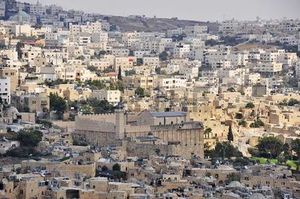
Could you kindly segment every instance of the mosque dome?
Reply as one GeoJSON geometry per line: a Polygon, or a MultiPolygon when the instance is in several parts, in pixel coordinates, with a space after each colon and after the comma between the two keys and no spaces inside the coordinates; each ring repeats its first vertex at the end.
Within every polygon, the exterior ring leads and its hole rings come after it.
{"type": "Polygon", "coordinates": [[[10,18],[11,21],[13,21],[24,24],[28,23],[28,25],[31,21],[31,16],[25,12],[21,10],[17,13],[17,14],[11,17],[10,18]]]}

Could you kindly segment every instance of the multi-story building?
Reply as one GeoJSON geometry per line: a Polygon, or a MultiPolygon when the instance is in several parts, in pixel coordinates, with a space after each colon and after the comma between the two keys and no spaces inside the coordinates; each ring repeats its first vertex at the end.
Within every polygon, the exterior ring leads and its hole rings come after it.
{"type": "Polygon", "coordinates": [[[159,65],[159,58],[157,57],[144,57],[143,59],[143,63],[145,66],[149,66],[158,67],[159,65]]]}
{"type": "Polygon", "coordinates": [[[185,88],[187,84],[187,79],[184,77],[175,77],[171,78],[161,78],[159,81],[159,87],[164,89],[167,90],[171,90],[181,88],[185,88]]]}
{"type": "Polygon", "coordinates": [[[5,103],[10,104],[11,102],[11,90],[10,86],[11,88],[10,78],[8,77],[1,77],[0,80],[0,98],[2,99],[2,103],[5,103]]]}
{"type": "Polygon", "coordinates": [[[4,68],[0,68],[0,78],[8,78],[10,82],[10,91],[12,92],[16,91],[17,88],[19,84],[19,74],[18,69],[14,68],[6,67],[2,67],[4,68]]]}
{"type": "Polygon", "coordinates": [[[6,13],[6,1],[5,0],[1,0],[0,3],[0,18],[4,18],[6,13]]]}
{"type": "Polygon", "coordinates": [[[175,46],[174,51],[174,57],[177,58],[185,58],[189,57],[189,56],[191,49],[190,45],[188,44],[179,44],[175,46]]]}
{"type": "Polygon", "coordinates": [[[262,63],[255,64],[253,68],[254,71],[264,74],[269,75],[273,75],[278,74],[282,71],[283,67],[282,69],[282,63],[270,62],[265,62],[267,63],[260,62],[262,63]]]}
{"type": "Polygon", "coordinates": [[[121,92],[118,90],[107,90],[104,89],[100,90],[94,90],[92,93],[92,97],[100,100],[106,100],[110,103],[112,104],[116,104],[120,102],[121,100],[121,92]]]}
{"type": "Polygon", "coordinates": [[[237,32],[239,27],[239,25],[238,21],[234,20],[226,20],[228,21],[224,21],[222,22],[220,28],[219,26],[219,31],[225,34],[232,34],[237,32]]]}
{"type": "Polygon", "coordinates": [[[295,69],[296,77],[298,77],[299,81],[300,79],[300,62],[297,62],[295,69]]]}
{"type": "Polygon", "coordinates": [[[41,113],[46,112],[50,110],[50,100],[48,95],[46,94],[48,93],[40,93],[38,94],[28,94],[22,95],[18,97],[15,97],[13,101],[14,104],[18,109],[26,112],[37,113],[38,116],[41,113]]]}

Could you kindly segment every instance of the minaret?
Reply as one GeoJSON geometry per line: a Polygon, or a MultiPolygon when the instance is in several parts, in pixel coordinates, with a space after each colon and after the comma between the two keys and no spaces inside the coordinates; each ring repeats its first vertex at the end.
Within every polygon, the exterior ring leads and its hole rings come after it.
{"type": "Polygon", "coordinates": [[[115,111],[116,121],[116,125],[115,123],[116,128],[116,132],[115,132],[118,139],[124,139],[125,135],[125,123],[126,125],[125,117],[125,113],[123,109],[116,109],[115,111]]]}

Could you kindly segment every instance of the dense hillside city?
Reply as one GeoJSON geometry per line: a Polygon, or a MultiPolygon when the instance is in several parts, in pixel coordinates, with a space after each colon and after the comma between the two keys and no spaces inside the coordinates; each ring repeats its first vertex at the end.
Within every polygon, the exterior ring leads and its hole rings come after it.
{"type": "Polygon", "coordinates": [[[243,21],[234,19],[215,22],[206,22],[132,15],[127,17],[92,14],[74,10],[66,10],[56,5],[31,4],[12,0],[0,0],[0,199],[182,199],[186,198],[197,199],[205,198],[244,199],[295,199],[300,197],[300,19],[265,20],[258,17],[254,20],[243,21]]]}

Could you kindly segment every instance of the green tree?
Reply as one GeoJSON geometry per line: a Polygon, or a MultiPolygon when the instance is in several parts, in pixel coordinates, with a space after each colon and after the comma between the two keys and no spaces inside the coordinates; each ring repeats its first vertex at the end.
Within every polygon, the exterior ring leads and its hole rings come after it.
{"type": "Polygon", "coordinates": [[[114,172],[115,171],[121,171],[121,166],[117,163],[115,164],[114,164],[112,168],[114,172]]]}
{"type": "Polygon", "coordinates": [[[21,146],[32,147],[36,147],[42,139],[43,135],[44,134],[40,131],[33,129],[24,129],[19,132],[17,136],[17,140],[20,142],[21,146]]]}
{"type": "Polygon", "coordinates": [[[16,49],[18,56],[19,61],[21,58],[22,60],[22,53],[23,55],[22,48],[24,48],[24,43],[20,42],[18,42],[16,46],[16,49]]]}
{"type": "Polygon", "coordinates": [[[35,150],[33,147],[19,147],[8,151],[6,154],[8,156],[16,158],[16,157],[19,158],[26,158],[30,157],[37,152],[35,150]]]}
{"type": "Polygon", "coordinates": [[[243,119],[243,114],[241,113],[236,113],[235,118],[239,120],[242,119],[243,119]]]}
{"type": "Polygon", "coordinates": [[[292,151],[296,153],[297,157],[297,162],[296,160],[297,167],[297,171],[299,171],[300,163],[300,139],[296,139],[291,142],[291,147],[292,151]]]}
{"type": "Polygon", "coordinates": [[[275,137],[264,137],[260,139],[259,140],[257,147],[258,150],[261,157],[270,158],[277,158],[282,151],[283,147],[283,142],[277,138],[275,137]]]}
{"type": "Polygon", "coordinates": [[[119,67],[118,76],[118,80],[121,81],[122,81],[122,71],[121,67],[119,67]]]}
{"type": "Polygon", "coordinates": [[[291,98],[288,102],[287,106],[288,105],[289,106],[294,106],[295,105],[300,104],[300,101],[296,100],[298,99],[291,98]]]}
{"type": "Polygon", "coordinates": [[[236,91],[235,88],[231,87],[226,90],[229,92],[235,92],[236,91]]]}
{"type": "Polygon", "coordinates": [[[61,97],[56,94],[50,93],[50,109],[57,112],[58,113],[64,113],[66,111],[67,107],[66,101],[61,97]]]}
{"type": "Polygon", "coordinates": [[[99,69],[97,67],[93,66],[89,66],[86,68],[92,72],[95,72],[99,69]]]}
{"type": "Polygon", "coordinates": [[[242,153],[235,147],[229,142],[221,142],[223,143],[218,142],[215,147],[215,149],[210,152],[211,156],[215,158],[227,158],[238,157],[242,157],[242,153]]]}
{"type": "Polygon", "coordinates": [[[239,157],[237,158],[232,162],[234,167],[241,167],[249,165],[251,162],[248,158],[244,157],[239,157]]]}
{"type": "Polygon", "coordinates": [[[165,51],[163,51],[163,52],[159,54],[159,57],[160,61],[164,61],[168,60],[169,54],[165,51]]]}
{"type": "Polygon", "coordinates": [[[231,126],[230,124],[228,133],[227,138],[229,142],[233,142],[234,141],[234,137],[232,129],[232,124],[231,126]]]}
{"type": "Polygon", "coordinates": [[[136,62],[137,66],[142,66],[143,64],[143,59],[141,58],[137,58],[137,64],[136,62]]]}
{"type": "Polygon", "coordinates": [[[93,108],[93,109],[92,113],[93,112],[96,114],[109,113],[114,112],[114,107],[106,100],[99,100],[95,98],[90,98],[92,99],[88,99],[87,104],[93,108]]]}
{"type": "Polygon", "coordinates": [[[91,81],[87,81],[86,84],[87,85],[91,86],[96,89],[99,89],[100,90],[105,88],[106,86],[104,82],[99,80],[95,80],[91,81]]]}
{"type": "Polygon", "coordinates": [[[298,139],[292,140],[291,144],[291,148],[293,151],[293,153],[294,151],[299,159],[300,159],[300,139],[296,138],[298,139]]]}
{"type": "Polygon", "coordinates": [[[251,128],[259,128],[264,126],[264,124],[259,118],[252,123],[250,125],[251,128]]]}
{"type": "Polygon", "coordinates": [[[143,88],[139,87],[135,90],[135,94],[140,97],[144,97],[145,95],[145,90],[143,88]]]}
{"type": "Polygon", "coordinates": [[[93,107],[87,104],[84,105],[80,108],[80,112],[85,115],[88,114],[93,114],[93,107]]]}
{"type": "Polygon", "coordinates": [[[245,107],[245,108],[249,109],[253,109],[255,106],[252,102],[248,102],[245,107]]]}
{"type": "Polygon", "coordinates": [[[122,93],[124,90],[124,86],[122,81],[115,81],[117,82],[113,82],[111,83],[109,88],[111,89],[109,90],[120,90],[122,93]]]}
{"type": "Polygon", "coordinates": [[[238,125],[241,126],[246,127],[247,126],[247,122],[244,120],[240,120],[242,121],[239,121],[238,125]]]}
{"type": "Polygon", "coordinates": [[[231,182],[236,181],[240,182],[241,178],[241,174],[239,173],[232,173],[230,174],[229,174],[226,180],[226,184],[229,184],[231,182]]]}
{"type": "Polygon", "coordinates": [[[288,104],[288,103],[287,99],[284,99],[283,101],[278,104],[282,106],[287,106],[288,104]]]}
{"type": "Polygon", "coordinates": [[[136,74],[136,72],[133,68],[132,70],[129,70],[125,71],[125,75],[127,76],[131,76],[136,74]]]}
{"type": "Polygon", "coordinates": [[[83,61],[85,60],[85,56],[82,55],[78,57],[76,58],[83,61]]]}
{"type": "Polygon", "coordinates": [[[204,136],[205,138],[209,138],[210,134],[212,133],[212,129],[210,128],[206,128],[204,132],[204,136]]]}
{"type": "Polygon", "coordinates": [[[108,171],[108,170],[107,166],[104,165],[101,169],[101,171],[108,171]]]}
{"type": "Polygon", "coordinates": [[[160,150],[161,149],[157,148],[155,150],[156,155],[159,156],[160,154],[160,150]]]}
{"type": "Polygon", "coordinates": [[[112,173],[113,177],[115,180],[119,180],[121,179],[126,180],[126,172],[122,172],[121,170],[121,166],[117,163],[115,164],[114,164],[112,169],[113,169],[112,173]]]}

